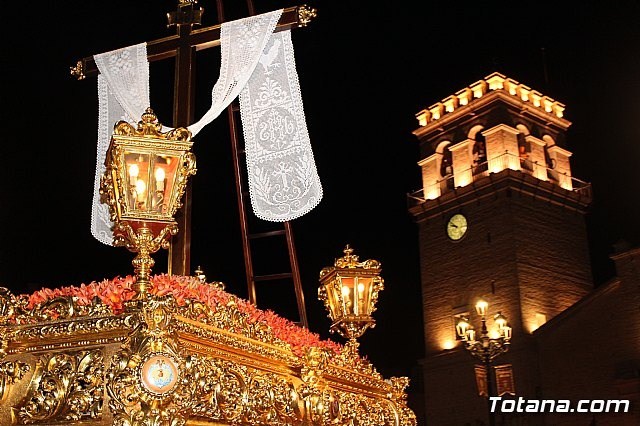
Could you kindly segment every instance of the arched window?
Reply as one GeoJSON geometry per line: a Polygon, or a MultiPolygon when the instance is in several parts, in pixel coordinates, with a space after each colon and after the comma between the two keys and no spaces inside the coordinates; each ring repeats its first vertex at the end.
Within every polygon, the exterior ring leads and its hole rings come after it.
{"type": "Polygon", "coordinates": [[[436,153],[441,154],[439,157],[439,162],[440,161],[438,169],[440,175],[441,181],[441,191],[445,191],[448,189],[454,189],[453,169],[452,158],[452,154],[449,148],[452,142],[448,141],[443,141],[438,145],[436,149],[436,153]]]}
{"type": "Polygon", "coordinates": [[[468,138],[472,140],[476,140],[476,137],[484,127],[481,125],[475,125],[469,130],[468,134],[468,138]]]}
{"type": "Polygon", "coordinates": [[[440,159],[439,167],[439,171],[441,178],[445,178],[453,173],[452,164],[452,155],[449,147],[451,143],[448,141],[442,141],[436,149],[436,153],[441,154],[440,159]]]}
{"type": "Polygon", "coordinates": [[[530,131],[529,130],[525,125],[521,124],[517,124],[516,127],[516,128],[519,132],[525,136],[530,135],[530,131]]]}
{"type": "Polygon", "coordinates": [[[555,164],[554,160],[550,157],[548,151],[546,150],[550,147],[555,145],[555,141],[552,137],[548,135],[543,135],[542,139],[545,143],[544,151],[545,153],[545,160],[549,169],[553,169],[555,168],[555,164]]]}
{"type": "Polygon", "coordinates": [[[487,170],[487,166],[486,145],[485,138],[481,131],[484,127],[480,125],[474,125],[470,130],[468,134],[468,138],[474,141],[472,149],[473,163],[474,170],[472,174],[477,174],[487,170]]]}
{"type": "Polygon", "coordinates": [[[529,171],[533,171],[533,166],[529,158],[531,151],[530,143],[526,141],[525,135],[521,131],[517,136],[519,157],[520,161],[521,168],[529,171]]]}

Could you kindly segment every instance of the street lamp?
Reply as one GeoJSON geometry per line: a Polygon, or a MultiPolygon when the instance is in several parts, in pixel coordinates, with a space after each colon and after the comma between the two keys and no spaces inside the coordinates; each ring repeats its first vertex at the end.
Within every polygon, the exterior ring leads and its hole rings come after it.
{"type": "Polygon", "coordinates": [[[137,255],[132,262],[136,276],[136,281],[133,287],[136,293],[131,305],[147,299],[149,290],[151,286],[150,275],[154,262],[150,255],[160,249],[168,247],[168,238],[179,231],[173,216],[181,205],[180,200],[185,190],[188,178],[196,172],[194,155],[190,152],[192,144],[190,131],[185,128],[177,128],[165,133],[161,132],[162,126],[151,109],[147,108],[136,127],[123,120],[115,125],[105,162],[106,169],[101,181],[100,193],[102,202],[108,204],[111,219],[114,223],[114,235],[113,246],[124,246],[137,255]]]}
{"type": "Polygon", "coordinates": [[[487,327],[487,321],[486,317],[488,308],[488,303],[484,300],[480,299],[475,306],[476,312],[481,318],[481,328],[479,337],[467,318],[459,317],[456,323],[456,331],[458,335],[464,342],[465,348],[473,356],[482,362],[486,370],[487,396],[489,421],[490,426],[495,426],[495,418],[490,408],[491,404],[489,397],[494,396],[493,386],[492,371],[491,365],[494,359],[500,355],[508,351],[512,334],[512,329],[508,324],[507,318],[499,312],[494,316],[494,322],[497,327],[496,333],[490,333],[487,327]]]}

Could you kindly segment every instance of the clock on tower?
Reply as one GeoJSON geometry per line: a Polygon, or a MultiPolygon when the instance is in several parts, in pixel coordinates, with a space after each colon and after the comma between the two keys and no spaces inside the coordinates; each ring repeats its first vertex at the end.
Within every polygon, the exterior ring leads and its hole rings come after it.
{"type": "Polygon", "coordinates": [[[457,213],[450,217],[448,221],[447,220],[446,232],[449,238],[454,241],[457,241],[464,237],[467,231],[467,220],[465,216],[461,214],[457,213]]]}

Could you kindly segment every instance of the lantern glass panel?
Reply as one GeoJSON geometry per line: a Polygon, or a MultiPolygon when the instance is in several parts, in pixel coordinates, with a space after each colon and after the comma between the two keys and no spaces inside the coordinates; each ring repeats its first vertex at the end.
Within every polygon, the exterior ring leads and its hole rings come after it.
{"type": "Polygon", "coordinates": [[[150,169],[150,157],[148,153],[129,151],[124,153],[125,171],[126,175],[124,181],[124,186],[127,199],[127,207],[130,212],[149,212],[152,200],[149,195],[150,169]]]}
{"type": "Polygon", "coordinates": [[[340,289],[341,293],[342,303],[342,309],[343,315],[354,315],[354,277],[348,276],[339,276],[340,289]]]}
{"type": "Polygon", "coordinates": [[[329,305],[330,309],[330,318],[334,321],[341,317],[341,311],[339,295],[339,286],[333,285],[337,282],[333,280],[327,283],[325,287],[329,305]]]}
{"type": "Polygon", "coordinates": [[[154,159],[152,183],[153,210],[158,213],[164,215],[171,211],[173,200],[171,196],[174,190],[177,167],[179,160],[179,156],[161,155],[156,155],[154,159]]]}
{"type": "Polygon", "coordinates": [[[355,286],[357,297],[357,304],[356,315],[366,315],[368,316],[372,314],[372,303],[373,279],[370,277],[356,277],[356,282],[355,286]]]}

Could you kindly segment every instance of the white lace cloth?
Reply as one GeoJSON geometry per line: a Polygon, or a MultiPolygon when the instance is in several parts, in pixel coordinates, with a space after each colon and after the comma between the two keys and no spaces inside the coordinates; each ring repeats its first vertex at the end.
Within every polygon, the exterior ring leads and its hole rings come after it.
{"type": "Polygon", "coordinates": [[[239,20],[223,23],[221,29],[221,64],[219,77],[212,91],[212,104],[210,108],[200,120],[188,127],[194,136],[205,126],[213,120],[236,98],[251,76],[259,61],[264,48],[273,32],[282,13],[282,9],[272,12],[253,16],[239,20]]]}
{"type": "MultiPolygon", "coordinates": [[[[305,120],[289,31],[272,34],[283,10],[279,10],[223,24],[221,30],[221,66],[219,78],[212,91],[212,106],[200,120],[188,127],[193,136],[214,119],[241,93],[241,110],[246,146],[250,193],[254,213],[262,219],[274,221],[288,221],[301,216],[316,206],[322,197],[322,190],[314,162],[305,120]]],[[[92,234],[101,242],[111,245],[112,233],[107,206],[99,203],[99,180],[104,171],[104,161],[112,126],[121,118],[135,124],[149,103],[149,69],[145,45],[141,44],[94,56],[100,75],[98,81],[99,105],[98,153],[92,212],[92,234]]]]}
{"type": "Polygon", "coordinates": [[[100,179],[105,170],[105,158],[114,124],[122,119],[132,123],[137,123],[150,103],[149,94],[149,68],[145,43],[121,49],[96,55],[94,59],[100,73],[98,77],[98,88],[99,110],[96,167],[94,182],[94,192],[92,201],[91,230],[92,235],[101,242],[108,245],[112,243],[113,235],[108,206],[100,203],[99,189],[100,185],[100,179]]]}
{"type": "Polygon", "coordinates": [[[289,221],[304,215],[315,207],[322,199],[322,189],[315,165],[304,114],[290,31],[284,31],[273,34],[259,59],[259,63],[240,95],[240,105],[244,136],[251,204],[256,217],[270,221],[289,221]]]}

